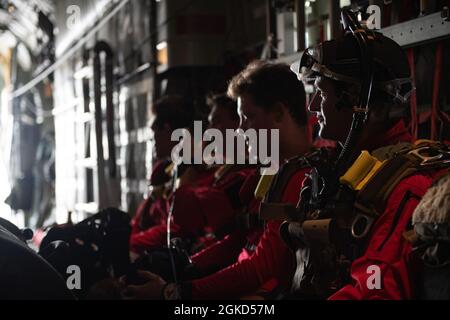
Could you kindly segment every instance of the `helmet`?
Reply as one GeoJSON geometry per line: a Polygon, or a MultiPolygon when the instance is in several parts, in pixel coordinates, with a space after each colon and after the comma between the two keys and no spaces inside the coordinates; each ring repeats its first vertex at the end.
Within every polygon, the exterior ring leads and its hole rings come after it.
{"type": "MultiPolygon", "coordinates": [[[[301,81],[308,82],[312,81],[318,76],[323,76],[335,80],[359,86],[364,76],[361,66],[361,56],[362,54],[355,36],[350,32],[346,32],[343,36],[337,39],[324,42],[318,45],[305,50],[300,60],[291,65],[291,69],[301,81]]],[[[373,64],[372,68],[373,78],[373,88],[380,90],[392,96],[395,101],[402,103],[407,102],[414,89],[410,76],[410,71],[408,61],[406,55],[400,46],[395,41],[376,32],[370,32],[374,38],[371,42],[371,51],[373,64]]]]}

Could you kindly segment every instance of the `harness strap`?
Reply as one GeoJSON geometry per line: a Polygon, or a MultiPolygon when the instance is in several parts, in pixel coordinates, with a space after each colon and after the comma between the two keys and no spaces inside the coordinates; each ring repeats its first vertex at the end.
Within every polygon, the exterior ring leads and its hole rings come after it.
{"type": "Polygon", "coordinates": [[[259,215],[260,219],[267,221],[270,220],[286,220],[290,221],[295,220],[297,213],[296,208],[293,204],[277,203],[270,203],[262,202],[260,205],[259,215]]]}
{"type": "Polygon", "coordinates": [[[395,187],[403,178],[412,174],[417,171],[415,159],[412,157],[401,155],[383,163],[376,174],[374,174],[372,178],[358,194],[355,204],[355,207],[372,217],[381,215],[385,207],[387,199],[395,187]]]}
{"type": "MultiPolygon", "coordinates": [[[[375,162],[371,168],[375,170],[370,170],[364,179],[366,182],[357,195],[355,203],[355,208],[372,217],[378,217],[384,210],[391,193],[401,180],[420,171],[429,171],[447,165],[450,161],[450,154],[444,145],[431,141],[418,140],[409,152],[404,152],[384,162],[376,168],[379,163],[375,162]],[[427,156],[420,153],[424,151],[431,154],[427,156]]],[[[362,183],[356,186],[360,187],[362,183]]],[[[353,188],[355,191],[359,188],[353,188]]]]}
{"type": "MultiPolygon", "coordinates": [[[[295,205],[289,204],[281,203],[283,196],[287,186],[296,172],[308,166],[307,156],[292,158],[283,165],[277,175],[273,176],[270,182],[270,186],[260,205],[259,218],[265,221],[274,220],[294,220],[297,212],[295,205]]],[[[308,155],[311,156],[315,155],[317,153],[313,152],[308,155]]]]}

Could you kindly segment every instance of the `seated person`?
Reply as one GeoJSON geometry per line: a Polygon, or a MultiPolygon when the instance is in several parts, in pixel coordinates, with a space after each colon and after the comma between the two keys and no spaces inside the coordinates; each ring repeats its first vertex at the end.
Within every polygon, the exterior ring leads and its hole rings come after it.
{"type": "MultiPolygon", "coordinates": [[[[208,245],[215,240],[215,236],[221,236],[226,226],[233,222],[236,212],[247,204],[241,202],[239,195],[240,188],[248,176],[255,172],[255,167],[246,165],[229,165],[225,164],[206,171],[201,175],[195,172],[198,167],[204,168],[200,165],[191,165],[181,173],[180,182],[174,194],[169,189],[149,206],[150,213],[154,210],[158,210],[161,218],[159,224],[144,230],[137,231],[135,218],[134,227],[130,242],[130,250],[135,254],[141,254],[152,249],[159,248],[167,245],[167,225],[166,221],[173,201],[173,221],[171,225],[171,232],[173,237],[177,237],[187,240],[192,244],[192,250],[197,250],[208,245]],[[213,237],[202,237],[206,232],[213,235],[213,237]]],[[[209,117],[209,128],[215,128],[225,135],[226,129],[236,129],[238,125],[238,117],[235,102],[224,95],[218,95],[210,99],[209,103],[211,110],[209,117]]]]}

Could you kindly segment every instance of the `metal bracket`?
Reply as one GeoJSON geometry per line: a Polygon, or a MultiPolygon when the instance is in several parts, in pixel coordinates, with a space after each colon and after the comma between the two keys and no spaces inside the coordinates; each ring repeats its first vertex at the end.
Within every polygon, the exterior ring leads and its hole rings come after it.
{"type": "Polygon", "coordinates": [[[445,11],[432,14],[391,26],[380,30],[381,33],[387,37],[391,38],[403,47],[410,47],[419,45],[428,42],[450,37],[450,22],[448,19],[448,8],[446,17],[445,11]]]}
{"type": "MultiPolygon", "coordinates": [[[[435,13],[390,26],[377,31],[397,42],[401,46],[406,48],[419,45],[421,44],[446,38],[450,38],[450,19],[448,7],[444,7],[442,12],[435,13]]],[[[302,55],[302,52],[298,52],[285,56],[276,59],[277,62],[291,64],[299,60],[302,55]]]]}

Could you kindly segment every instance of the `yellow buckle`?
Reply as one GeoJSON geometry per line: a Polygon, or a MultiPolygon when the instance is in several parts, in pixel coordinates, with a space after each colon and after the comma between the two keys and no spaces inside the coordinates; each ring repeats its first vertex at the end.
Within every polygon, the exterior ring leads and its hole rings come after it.
{"type": "Polygon", "coordinates": [[[344,175],[340,177],[339,181],[343,184],[347,185],[354,190],[361,190],[373,176],[380,168],[382,166],[383,162],[374,157],[369,154],[369,152],[364,150],[353,164],[347,171],[344,175]]]}

